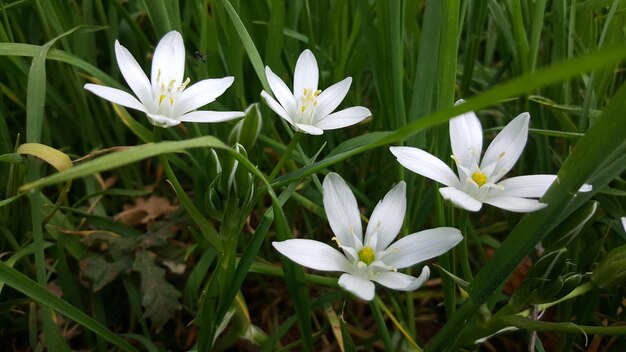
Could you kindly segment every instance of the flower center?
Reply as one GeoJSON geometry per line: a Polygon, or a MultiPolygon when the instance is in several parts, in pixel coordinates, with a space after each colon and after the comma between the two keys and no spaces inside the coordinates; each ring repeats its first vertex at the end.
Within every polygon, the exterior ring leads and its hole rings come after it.
{"type": "Polygon", "coordinates": [[[314,111],[317,104],[317,98],[321,92],[321,90],[314,91],[311,89],[305,88],[303,93],[300,99],[300,111],[304,119],[308,121],[308,118],[312,117],[314,111]]]}
{"type": "Polygon", "coordinates": [[[161,71],[159,68],[157,76],[157,86],[159,97],[158,104],[160,108],[164,101],[168,103],[170,107],[173,106],[175,101],[190,82],[190,78],[188,78],[181,84],[177,85],[175,80],[170,80],[166,86],[166,82],[161,82],[161,71]]]}
{"type": "Polygon", "coordinates": [[[358,253],[359,260],[363,262],[368,265],[372,263],[375,259],[375,254],[374,250],[370,247],[368,246],[364,246],[358,253]]]}
{"type": "Polygon", "coordinates": [[[479,171],[472,174],[472,179],[479,187],[483,185],[487,182],[487,177],[485,174],[485,173],[479,171]]]}

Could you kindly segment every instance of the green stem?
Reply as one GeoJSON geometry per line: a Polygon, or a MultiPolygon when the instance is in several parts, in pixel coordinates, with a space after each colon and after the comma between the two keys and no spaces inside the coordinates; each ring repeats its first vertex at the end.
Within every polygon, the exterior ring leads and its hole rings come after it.
{"type": "Polygon", "coordinates": [[[267,178],[271,182],[278,174],[282,168],[285,163],[289,158],[294,149],[297,145],[303,134],[300,132],[296,132],[293,136],[290,142],[278,163],[267,178]]]}
{"type": "MultiPolygon", "coordinates": [[[[446,315],[449,319],[453,315],[456,310],[456,284],[452,278],[447,275],[442,275],[442,286],[446,315]]],[[[446,208],[441,197],[437,197],[436,203],[437,205],[437,217],[439,226],[447,226],[454,227],[454,215],[446,216],[446,208]]],[[[447,271],[455,275],[455,260],[454,249],[441,255],[439,261],[442,267],[447,271]]],[[[455,211],[451,208],[453,213],[455,211]]]]}
{"type": "MultiPolygon", "coordinates": [[[[596,288],[596,285],[590,281],[580,286],[579,286],[567,295],[555,301],[538,305],[538,310],[541,311],[545,310],[553,306],[576,297],[583,295],[596,288]]],[[[526,311],[518,313],[518,315],[523,315],[527,313],[526,311]]]]}
{"type": "MultiPolygon", "coordinates": [[[[221,242],[218,236],[218,233],[214,226],[205,218],[195,206],[192,201],[182,187],[168,161],[166,155],[159,155],[158,159],[163,168],[166,175],[177,195],[181,203],[194,221],[198,226],[204,237],[216,250],[220,252],[223,250],[221,242]]],[[[157,143],[161,142],[163,129],[155,126],[153,133],[153,143],[157,143]]]]}
{"type": "Polygon", "coordinates": [[[460,251],[459,259],[461,266],[463,274],[465,280],[469,282],[473,279],[473,276],[469,260],[468,249],[468,212],[465,210],[460,210],[461,214],[461,219],[460,226],[463,236],[463,240],[461,244],[460,251]]]}
{"type": "Polygon", "coordinates": [[[377,300],[371,300],[370,304],[376,323],[378,326],[386,351],[394,351],[394,350],[390,335],[382,315],[381,309],[377,300]]]}

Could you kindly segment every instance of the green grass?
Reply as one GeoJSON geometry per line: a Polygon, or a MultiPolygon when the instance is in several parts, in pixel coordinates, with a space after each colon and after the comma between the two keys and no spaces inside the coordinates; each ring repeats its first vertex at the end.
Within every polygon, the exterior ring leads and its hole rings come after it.
{"type": "MultiPolygon", "coordinates": [[[[434,351],[526,349],[533,340],[536,350],[569,351],[584,347],[588,338],[605,350],[625,350],[623,297],[625,281],[618,274],[611,284],[597,281],[604,277],[607,256],[619,256],[626,239],[619,217],[626,216],[626,93],[624,67],[626,56],[626,5],[620,0],[335,1],[283,0],[44,1],[0,0],[0,339],[17,350],[149,350],[338,350],[421,350],[434,351]],[[359,302],[337,286],[337,274],[306,270],[274,251],[271,241],[309,237],[333,245],[320,194],[322,178],[330,171],[337,172],[351,185],[365,218],[396,181],[408,182],[408,209],[401,235],[437,226],[456,226],[464,232],[466,252],[459,248],[432,261],[448,272],[432,269],[431,283],[410,294],[377,286],[375,303],[359,302]],[[558,174],[559,180],[542,199],[549,207],[524,216],[486,206],[478,213],[463,213],[441,200],[436,184],[401,167],[389,152],[389,145],[413,145],[449,161],[448,119],[467,111],[476,111],[485,130],[485,144],[516,115],[527,110],[531,116],[531,130],[525,152],[509,175],[558,174]],[[108,103],[83,89],[84,83],[99,83],[130,91],[117,66],[113,45],[117,38],[149,73],[155,45],[170,29],[182,32],[187,51],[185,76],[193,81],[234,75],[235,83],[207,109],[241,111],[258,102],[243,121],[208,124],[184,123],[154,136],[145,114],[108,103]],[[357,125],[326,132],[321,136],[296,135],[261,99],[260,90],[271,91],[264,73],[266,64],[290,86],[296,59],[305,48],[315,53],[320,69],[320,90],[351,75],[353,84],[340,108],[359,105],[370,108],[372,117],[357,125]],[[517,265],[526,258],[532,263],[548,253],[565,249],[566,262],[561,271],[546,276],[533,294],[521,281],[530,272],[517,265]],[[74,160],[73,167],[60,172],[35,153],[20,154],[17,148],[24,143],[41,143],[74,160]],[[133,222],[126,217],[152,196],[159,200],[133,222]],[[532,307],[550,307],[542,320],[533,319],[532,307]],[[481,346],[474,342],[513,325],[519,330],[490,336],[481,346]],[[575,194],[582,183],[593,184],[592,192],[575,194]],[[466,104],[452,106],[461,97],[466,104]],[[600,267],[602,275],[589,275],[600,267]]],[[[405,271],[417,275],[419,267],[405,271]]]]}

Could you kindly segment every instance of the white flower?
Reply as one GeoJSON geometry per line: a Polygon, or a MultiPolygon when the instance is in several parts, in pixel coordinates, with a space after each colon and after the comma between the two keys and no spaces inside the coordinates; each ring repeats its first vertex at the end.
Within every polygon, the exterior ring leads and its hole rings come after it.
{"type": "MultiPolygon", "coordinates": [[[[528,129],[530,115],[526,112],[519,115],[508,124],[495,138],[487,149],[481,161],[482,143],[483,135],[480,122],[472,111],[450,119],[450,138],[453,155],[451,156],[457,166],[458,176],[440,159],[420,149],[409,147],[390,147],[391,152],[397,157],[398,162],[411,171],[441,183],[447,186],[439,190],[443,198],[450,201],[458,207],[471,211],[479,211],[484,203],[515,212],[529,212],[539,210],[547,205],[533,198],[541,198],[557,176],[543,174],[514,177],[499,181],[511,169],[518,159],[527,141],[528,129]]],[[[585,184],[579,191],[591,191],[591,185],[585,184]]],[[[464,102],[460,99],[456,104],[464,102]]]]}
{"type": "Polygon", "coordinates": [[[279,252],[300,265],[319,270],[344,272],[339,279],[340,286],[363,300],[372,300],[376,291],[372,280],[392,289],[410,291],[417,289],[428,279],[430,271],[426,265],[422,270],[420,276],[416,278],[396,271],[442,254],[455,246],[463,238],[457,228],[443,227],[422,231],[406,236],[392,243],[402,226],[406,207],[406,186],[404,182],[397,184],[375,207],[363,238],[359,211],[355,197],[348,186],[338,174],[329,173],[323,181],[324,194],[323,201],[328,220],[335,235],[333,239],[337,242],[343,253],[322,242],[304,239],[294,239],[271,243],[279,252]]]}
{"type": "Polygon", "coordinates": [[[93,84],[86,84],[84,88],[95,94],[114,103],[145,112],[153,125],[164,127],[172,127],[183,121],[190,122],[218,122],[230,120],[244,116],[243,112],[231,111],[192,111],[213,101],[222,94],[234,81],[233,77],[202,80],[186,89],[191,79],[183,80],[185,64],[185,49],[182,37],[179,32],[173,31],[165,35],[156,47],[153,57],[151,80],[147,77],[137,62],[127,49],[116,40],[115,44],[116,58],[121,72],[124,78],[137,98],[121,90],[105,86],[93,84]]]}
{"type": "Polygon", "coordinates": [[[283,81],[266,66],[265,72],[270,87],[277,100],[273,99],[267,92],[262,91],[261,95],[272,110],[292,125],[296,130],[315,135],[322,135],[324,130],[331,130],[353,125],[363,120],[372,114],[367,108],[360,106],[352,107],[333,113],[345,97],[350,87],[352,79],[349,77],[331,86],[324,91],[318,90],[318,82],[319,72],[316,60],[311,51],[307,49],[299,56],[295,67],[293,93],[289,89],[283,81]]]}
{"type": "Polygon", "coordinates": [[[621,217],[622,226],[623,226],[625,232],[626,230],[626,217],[621,217]]]}

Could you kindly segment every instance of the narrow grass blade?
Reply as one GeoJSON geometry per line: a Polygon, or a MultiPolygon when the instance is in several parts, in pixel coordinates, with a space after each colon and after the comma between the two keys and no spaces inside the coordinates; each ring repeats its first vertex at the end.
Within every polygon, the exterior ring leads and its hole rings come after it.
{"type": "Polygon", "coordinates": [[[151,143],[129,148],[123,151],[110,154],[91,160],[65,171],[22,186],[21,191],[27,191],[31,189],[44,187],[50,185],[109,170],[133,163],[137,161],[163,154],[178,152],[186,149],[203,147],[223,149],[231,149],[218,139],[212,136],[206,136],[193,139],[178,141],[168,141],[155,144],[151,143]]]}
{"type": "Polygon", "coordinates": [[[47,306],[53,309],[84,326],[124,351],[137,352],[137,350],[126,341],[70,304],[59,298],[27,277],[3,263],[0,263],[0,280],[38,302],[47,306]]]}
{"type": "Polygon", "coordinates": [[[159,1],[149,0],[143,0],[144,5],[146,8],[153,25],[156,33],[160,38],[168,32],[174,30],[181,31],[181,25],[178,0],[163,0],[159,1]]]}
{"type": "Polygon", "coordinates": [[[235,10],[228,0],[219,0],[219,2],[226,10],[230,19],[238,34],[253,67],[265,91],[269,92],[271,91],[264,72],[264,65],[259,53],[243,23],[235,10]]]}

